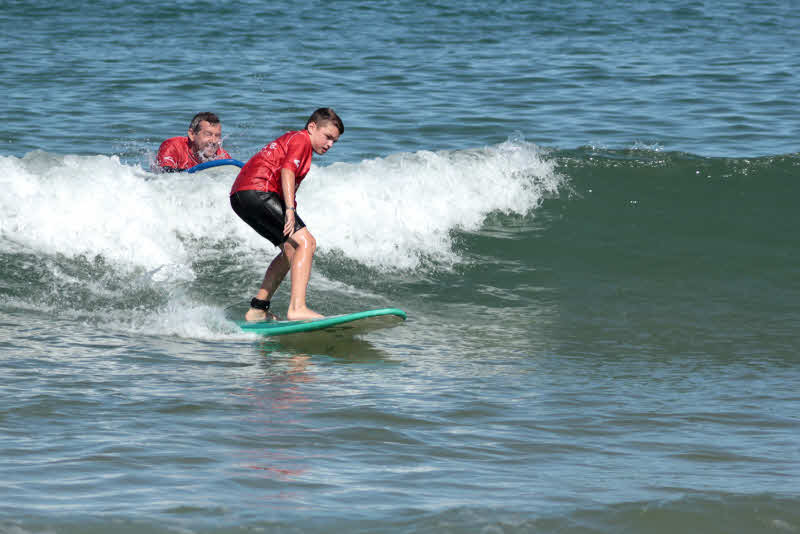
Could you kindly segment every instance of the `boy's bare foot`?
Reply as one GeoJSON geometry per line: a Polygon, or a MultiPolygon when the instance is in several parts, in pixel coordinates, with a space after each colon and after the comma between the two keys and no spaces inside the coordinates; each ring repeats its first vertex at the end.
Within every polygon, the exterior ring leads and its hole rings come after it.
{"type": "Polygon", "coordinates": [[[245,315],[245,320],[249,322],[261,322],[269,320],[280,320],[277,316],[271,312],[266,312],[262,309],[250,308],[245,315]]]}
{"type": "Polygon", "coordinates": [[[259,309],[254,308],[250,308],[245,315],[245,320],[249,322],[257,322],[266,320],[266,311],[259,309]]]}
{"type": "Polygon", "coordinates": [[[290,308],[287,312],[287,320],[302,320],[319,319],[324,317],[324,316],[306,307],[298,309],[292,309],[290,308]]]}

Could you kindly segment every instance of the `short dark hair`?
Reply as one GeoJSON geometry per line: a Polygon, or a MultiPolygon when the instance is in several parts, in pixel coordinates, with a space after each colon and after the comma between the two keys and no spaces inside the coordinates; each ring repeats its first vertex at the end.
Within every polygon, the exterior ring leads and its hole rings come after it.
{"type": "Polygon", "coordinates": [[[332,108],[317,108],[306,123],[306,128],[308,128],[309,124],[314,123],[318,125],[325,122],[332,122],[338,129],[340,135],[344,133],[344,127],[341,119],[332,108]]]}
{"type": "Polygon", "coordinates": [[[195,115],[192,120],[190,124],[190,129],[196,133],[200,131],[200,122],[205,121],[212,125],[219,124],[220,120],[217,115],[211,112],[200,112],[195,115]]]}

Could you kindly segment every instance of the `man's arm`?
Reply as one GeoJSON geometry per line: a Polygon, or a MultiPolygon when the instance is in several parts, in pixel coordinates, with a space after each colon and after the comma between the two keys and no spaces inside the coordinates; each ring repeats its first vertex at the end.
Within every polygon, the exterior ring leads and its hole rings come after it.
{"type": "Polygon", "coordinates": [[[173,139],[168,139],[161,144],[156,158],[156,166],[163,172],[179,172],[186,169],[180,168],[180,164],[177,162],[181,160],[180,152],[173,139]]]}

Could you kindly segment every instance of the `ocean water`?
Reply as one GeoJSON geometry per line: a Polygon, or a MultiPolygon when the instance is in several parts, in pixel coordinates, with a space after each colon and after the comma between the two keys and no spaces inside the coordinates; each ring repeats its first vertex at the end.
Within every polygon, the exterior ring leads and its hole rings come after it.
{"type": "MultiPolygon", "coordinates": [[[[11,2],[0,8],[0,110],[5,121],[0,137],[0,533],[16,534],[198,532],[541,533],[790,533],[800,531],[800,280],[797,86],[800,15],[794,2],[498,2],[316,2],[295,6],[255,2],[11,2]],[[156,175],[150,168],[160,141],[184,133],[194,112],[211,110],[222,117],[225,149],[242,161],[284,131],[300,128],[318,106],[333,106],[343,118],[346,132],[330,152],[317,160],[298,193],[299,211],[319,243],[308,294],[311,307],[328,314],[392,305],[409,313],[405,324],[355,337],[328,333],[272,339],[245,334],[229,320],[242,312],[276,250],[234,216],[226,198],[237,169],[222,166],[190,175],[156,175]]],[[[279,313],[287,307],[287,283],[272,302],[279,313]]]]}

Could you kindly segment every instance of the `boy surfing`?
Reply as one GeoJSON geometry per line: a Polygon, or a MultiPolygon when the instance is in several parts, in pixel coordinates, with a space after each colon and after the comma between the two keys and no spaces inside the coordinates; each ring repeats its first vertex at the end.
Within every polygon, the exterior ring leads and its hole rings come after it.
{"type": "Polygon", "coordinates": [[[296,191],[309,171],[313,153],[323,155],[330,149],[344,131],[343,123],[332,108],[318,108],[309,118],[304,129],[288,132],[265,146],[244,165],[233,184],[230,194],[230,203],[235,213],[258,233],[279,248],[280,252],[268,266],[260,288],[250,303],[250,308],[244,317],[248,321],[261,321],[267,318],[271,299],[287,273],[291,271],[291,291],[287,320],[305,320],[323,317],[306,306],[306,292],[317,242],[297,213],[296,191]]]}

